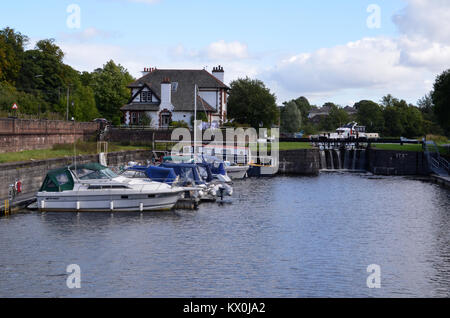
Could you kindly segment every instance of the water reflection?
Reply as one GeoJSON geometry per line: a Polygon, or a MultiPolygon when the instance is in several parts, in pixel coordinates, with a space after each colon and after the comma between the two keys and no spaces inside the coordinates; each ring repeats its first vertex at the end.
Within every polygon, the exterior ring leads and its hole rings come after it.
{"type": "Polygon", "coordinates": [[[77,297],[321,297],[410,297],[448,297],[450,282],[450,237],[449,192],[435,185],[406,178],[373,178],[369,176],[349,174],[324,174],[317,178],[300,178],[280,177],[272,179],[252,179],[236,183],[233,205],[203,204],[199,211],[182,211],[158,213],[78,214],[28,213],[0,219],[0,266],[4,269],[0,273],[0,296],[77,297]],[[68,264],[79,264],[82,270],[82,289],[69,290],[64,283],[67,277],[65,270],[68,264]],[[371,264],[380,264],[382,271],[382,289],[368,289],[366,267],[371,264]]]}

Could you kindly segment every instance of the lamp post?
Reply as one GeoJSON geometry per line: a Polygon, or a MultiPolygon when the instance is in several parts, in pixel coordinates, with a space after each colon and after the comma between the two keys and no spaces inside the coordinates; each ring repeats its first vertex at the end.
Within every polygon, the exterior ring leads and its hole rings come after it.
{"type": "MultiPolygon", "coordinates": [[[[38,118],[40,121],[40,103],[38,103],[38,118]]],[[[38,78],[43,77],[43,75],[35,75],[34,78],[38,78]]]]}
{"type": "Polygon", "coordinates": [[[69,121],[69,102],[70,88],[72,85],[73,84],[68,84],[67,89],[67,99],[66,114],[66,121],[69,121]]]}

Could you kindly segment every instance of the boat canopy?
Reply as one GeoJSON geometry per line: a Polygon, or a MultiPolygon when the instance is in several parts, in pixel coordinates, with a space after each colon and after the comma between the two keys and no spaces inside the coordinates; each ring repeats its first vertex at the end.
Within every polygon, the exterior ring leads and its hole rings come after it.
{"type": "Polygon", "coordinates": [[[201,173],[197,164],[177,163],[172,163],[166,162],[162,164],[161,163],[160,167],[173,169],[177,176],[179,176],[182,183],[184,185],[191,183],[196,184],[194,185],[204,184],[206,179],[204,173],[201,173]]]}
{"type": "Polygon", "coordinates": [[[177,175],[174,170],[175,169],[170,168],[166,168],[158,166],[148,166],[150,167],[142,166],[134,166],[132,167],[127,169],[126,171],[135,171],[144,172],[147,177],[154,181],[165,183],[172,185],[175,181],[177,177],[177,175]]]}
{"type": "Polygon", "coordinates": [[[60,169],[53,170],[48,172],[46,177],[39,191],[42,192],[57,192],[68,191],[73,190],[74,186],[74,181],[70,172],[68,168],[64,168],[60,169]]]}
{"type": "Polygon", "coordinates": [[[214,156],[202,155],[201,157],[203,162],[201,163],[208,165],[209,165],[210,168],[213,175],[214,174],[226,175],[226,173],[224,161],[214,156]]]}

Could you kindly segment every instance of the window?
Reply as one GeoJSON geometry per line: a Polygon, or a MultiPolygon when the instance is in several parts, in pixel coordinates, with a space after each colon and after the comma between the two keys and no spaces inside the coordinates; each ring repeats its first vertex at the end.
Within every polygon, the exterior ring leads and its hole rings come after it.
{"type": "Polygon", "coordinates": [[[65,174],[67,173],[63,173],[63,174],[58,175],[57,174],[56,179],[61,186],[66,184],[69,183],[69,179],[67,175],[65,174]]]}
{"type": "Polygon", "coordinates": [[[81,169],[77,169],[75,172],[77,176],[78,176],[80,180],[84,180],[103,179],[110,179],[118,177],[115,173],[108,169],[99,170],[97,171],[89,169],[83,168],[81,169]]]}
{"type": "Polygon", "coordinates": [[[152,100],[152,93],[149,91],[142,91],[141,94],[141,102],[144,103],[150,103],[152,100]]]}
{"type": "Polygon", "coordinates": [[[178,82],[173,82],[171,83],[172,87],[172,91],[175,92],[177,91],[178,87],[178,82]]]}

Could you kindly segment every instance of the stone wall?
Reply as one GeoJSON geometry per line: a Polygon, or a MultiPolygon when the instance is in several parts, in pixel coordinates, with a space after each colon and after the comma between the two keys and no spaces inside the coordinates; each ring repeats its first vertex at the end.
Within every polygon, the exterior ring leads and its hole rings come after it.
{"type": "Polygon", "coordinates": [[[72,143],[76,140],[81,139],[86,139],[93,136],[97,136],[98,124],[94,122],[71,122],[61,121],[39,120],[27,120],[8,118],[0,118],[0,153],[11,152],[16,152],[25,150],[44,149],[51,148],[54,144],[65,143],[72,143]]]}
{"type": "Polygon", "coordinates": [[[126,129],[112,128],[107,131],[105,137],[105,141],[114,142],[138,144],[151,144],[155,140],[162,140],[167,141],[171,140],[172,130],[162,130],[140,129],[126,129]]]}
{"type": "Polygon", "coordinates": [[[280,151],[279,163],[279,174],[304,175],[319,175],[320,165],[319,149],[301,149],[303,150],[298,150],[280,151]]]}
{"type": "Polygon", "coordinates": [[[383,175],[429,175],[426,158],[423,152],[405,151],[383,150],[370,149],[367,154],[368,156],[368,170],[374,174],[383,175]]]}
{"type": "MultiPolygon", "coordinates": [[[[23,186],[23,195],[34,193],[38,191],[48,171],[70,165],[74,162],[72,157],[67,157],[65,158],[61,158],[37,161],[0,164],[0,199],[6,199],[8,196],[8,188],[10,184],[14,183],[16,179],[22,180],[23,186]]],[[[150,160],[152,155],[151,151],[137,150],[139,151],[132,151],[111,153],[107,155],[107,161],[109,166],[118,166],[123,165],[131,161],[141,161],[150,160]]],[[[98,162],[98,155],[77,156],[77,163],[81,163],[98,162]]]]}

